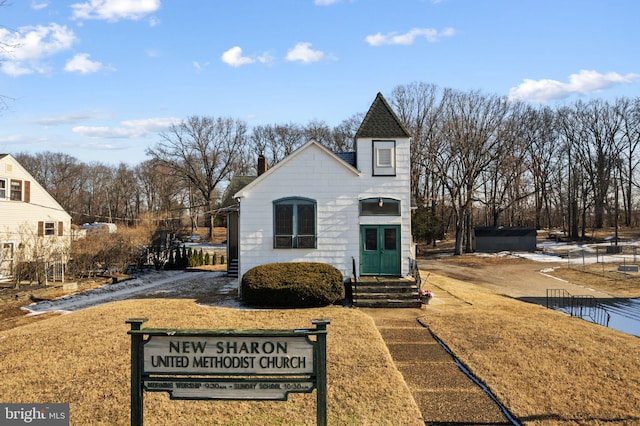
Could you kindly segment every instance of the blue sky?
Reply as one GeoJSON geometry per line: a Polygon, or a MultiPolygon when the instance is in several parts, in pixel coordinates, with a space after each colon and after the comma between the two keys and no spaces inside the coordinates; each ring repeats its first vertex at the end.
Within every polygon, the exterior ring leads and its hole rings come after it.
{"type": "Polygon", "coordinates": [[[192,115],[239,118],[253,125],[284,123],[306,124],[311,120],[322,120],[333,126],[359,112],[366,112],[378,91],[388,96],[394,87],[418,81],[461,90],[476,90],[538,104],[554,105],[584,99],[640,96],[640,60],[637,53],[640,36],[640,0],[117,0],[9,0],[0,9],[0,92],[7,106],[0,114],[0,153],[52,151],[66,153],[86,162],[138,164],[146,159],[145,149],[159,141],[158,135],[171,124],[192,115]]]}

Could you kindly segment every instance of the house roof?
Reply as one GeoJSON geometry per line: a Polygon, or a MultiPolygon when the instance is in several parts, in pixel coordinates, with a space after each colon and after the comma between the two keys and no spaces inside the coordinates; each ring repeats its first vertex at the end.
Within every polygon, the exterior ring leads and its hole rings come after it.
{"type": "Polygon", "coordinates": [[[51,194],[46,190],[28,170],[24,168],[20,162],[14,157],[10,154],[0,154],[0,160],[5,160],[13,163],[14,167],[20,168],[25,175],[29,176],[32,183],[31,194],[33,194],[36,189],[33,185],[37,185],[39,191],[42,195],[50,200],[55,206],[55,210],[61,211],[70,218],[72,217],[51,194]]]}
{"type": "Polygon", "coordinates": [[[411,136],[405,127],[391,108],[381,93],[378,93],[356,134],[356,138],[380,138],[409,137],[411,136]]]}
{"type": "Polygon", "coordinates": [[[224,193],[221,202],[221,207],[228,207],[236,204],[236,200],[234,199],[233,195],[255,180],[258,176],[234,176],[231,180],[224,193]]]}
{"type": "Polygon", "coordinates": [[[334,153],[318,142],[312,139],[297,149],[292,153],[242,188],[233,195],[234,198],[243,197],[243,192],[248,191],[281,168],[286,166],[289,162],[294,161],[297,156],[304,151],[313,147],[317,148],[322,152],[330,159],[334,161],[350,171],[355,175],[359,175],[360,171],[356,169],[334,153]]]}
{"type": "Polygon", "coordinates": [[[356,168],[357,168],[356,160],[357,156],[356,157],[356,152],[334,152],[335,156],[336,155],[344,161],[349,164],[356,168]]]}

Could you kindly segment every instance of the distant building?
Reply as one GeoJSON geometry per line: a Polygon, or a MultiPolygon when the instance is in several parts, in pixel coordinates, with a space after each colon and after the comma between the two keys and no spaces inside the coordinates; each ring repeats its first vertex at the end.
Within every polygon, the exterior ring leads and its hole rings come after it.
{"type": "Polygon", "coordinates": [[[524,251],[531,252],[535,251],[537,247],[536,242],[537,232],[535,228],[525,227],[476,227],[474,230],[473,247],[474,251],[479,252],[492,253],[504,251],[524,251]]]}

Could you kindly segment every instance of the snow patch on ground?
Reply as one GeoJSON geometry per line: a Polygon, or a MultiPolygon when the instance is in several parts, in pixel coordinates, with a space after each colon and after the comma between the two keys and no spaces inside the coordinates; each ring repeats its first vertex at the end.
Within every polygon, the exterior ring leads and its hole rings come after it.
{"type": "Polygon", "coordinates": [[[28,311],[30,316],[54,311],[61,312],[70,312],[109,302],[123,300],[142,295],[158,295],[159,297],[177,294],[184,295],[186,291],[196,294],[206,294],[210,296],[220,295],[219,301],[230,307],[238,303],[235,293],[237,280],[233,279],[223,279],[225,275],[223,272],[211,272],[153,271],[144,274],[135,279],[124,281],[69,295],[53,300],[34,303],[23,308],[28,311]]]}

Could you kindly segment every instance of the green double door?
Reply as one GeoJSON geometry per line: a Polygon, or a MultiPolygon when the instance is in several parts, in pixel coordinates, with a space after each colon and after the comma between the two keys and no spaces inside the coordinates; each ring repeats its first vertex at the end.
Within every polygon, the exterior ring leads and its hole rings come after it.
{"type": "Polygon", "coordinates": [[[360,256],[361,260],[360,275],[400,275],[400,261],[401,257],[400,242],[400,225],[361,225],[360,230],[360,256]]]}

